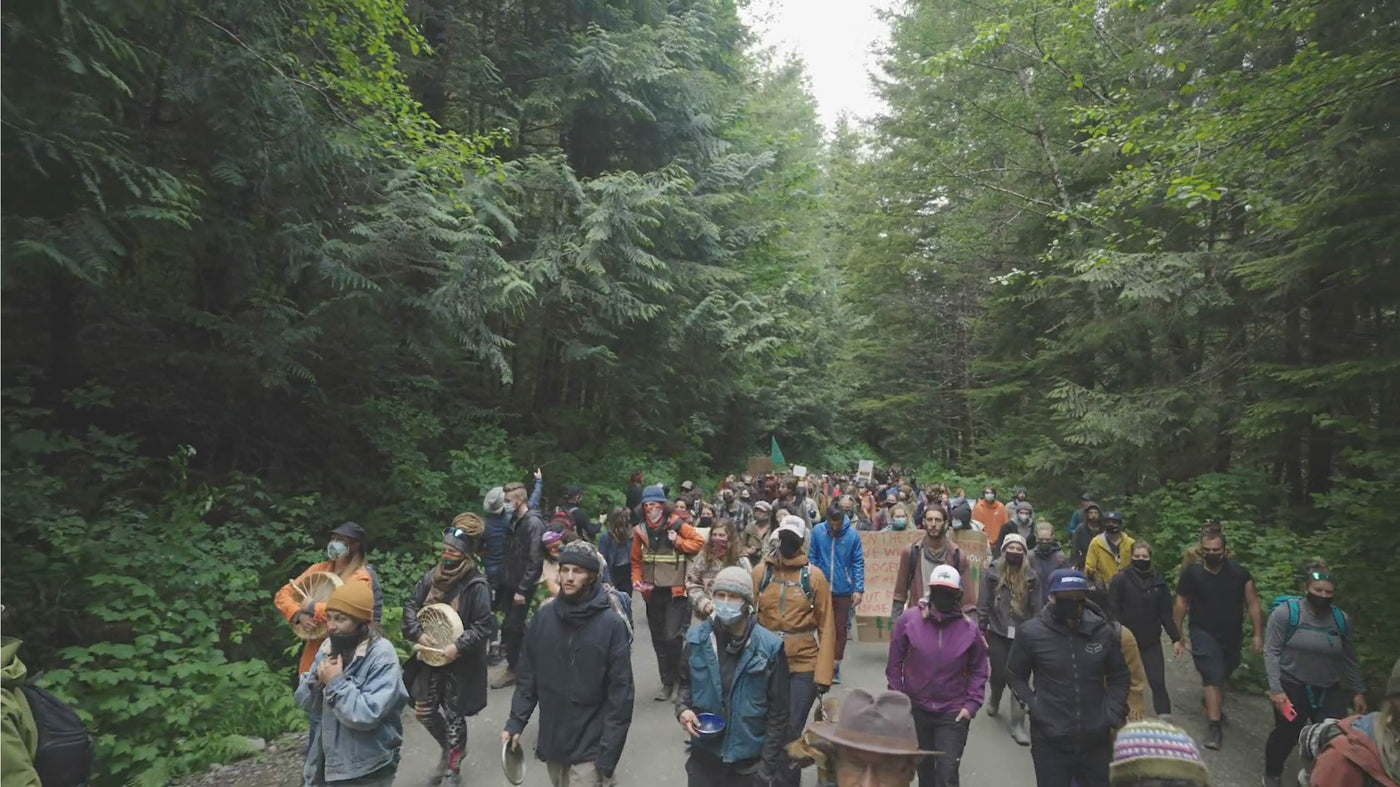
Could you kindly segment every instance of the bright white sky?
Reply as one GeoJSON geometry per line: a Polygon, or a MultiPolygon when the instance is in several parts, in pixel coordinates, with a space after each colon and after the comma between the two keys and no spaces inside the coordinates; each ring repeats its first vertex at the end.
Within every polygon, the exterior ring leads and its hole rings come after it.
{"type": "Polygon", "coordinates": [[[887,27],[876,15],[877,9],[890,7],[892,0],[751,0],[740,14],[765,45],[774,47],[779,54],[794,53],[804,61],[819,108],[819,119],[829,131],[839,116],[844,111],[854,117],[867,118],[882,110],[882,103],[875,94],[869,76],[878,63],[876,50],[887,42],[887,27]]]}

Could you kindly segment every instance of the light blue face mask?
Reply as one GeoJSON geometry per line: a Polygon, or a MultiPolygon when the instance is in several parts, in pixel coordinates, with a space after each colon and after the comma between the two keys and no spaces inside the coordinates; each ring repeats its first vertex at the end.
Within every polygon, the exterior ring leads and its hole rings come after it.
{"type": "Polygon", "coordinates": [[[724,600],[716,600],[714,603],[714,613],[721,623],[728,625],[733,623],[740,619],[743,615],[744,604],[740,601],[724,600]]]}
{"type": "Polygon", "coordinates": [[[908,524],[908,518],[898,518],[893,520],[892,527],[896,530],[902,530],[906,528],[908,524]]]}
{"type": "Polygon", "coordinates": [[[348,554],[350,548],[343,541],[333,540],[328,543],[326,552],[329,559],[334,561],[348,554]]]}

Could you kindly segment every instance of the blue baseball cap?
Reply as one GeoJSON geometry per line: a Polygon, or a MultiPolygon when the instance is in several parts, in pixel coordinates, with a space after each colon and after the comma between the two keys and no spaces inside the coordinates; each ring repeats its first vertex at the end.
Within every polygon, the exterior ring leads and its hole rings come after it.
{"type": "Polygon", "coordinates": [[[1065,591],[1089,591],[1089,583],[1086,577],[1082,572],[1072,569],[1060,569],[1055,571],[1050,575],[1048,592],[1053,593],[1065,591]]]}

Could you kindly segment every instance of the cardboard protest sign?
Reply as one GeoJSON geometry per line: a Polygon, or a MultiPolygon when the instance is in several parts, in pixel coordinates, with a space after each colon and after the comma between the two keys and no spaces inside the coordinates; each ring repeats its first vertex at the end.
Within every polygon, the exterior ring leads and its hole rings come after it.
{"type": "Polygon", "coordinates": [[[874,464],[873,460],[859,460],[858,465],[857,479],[869,482],[873,477],[874,464]]]}
{"type": "Polygon", "coordinates": [[[807,467],[799,465],[794,465],[792,471],[794,476],[798,478],[804,478],[807,474],[807,467]]]}
{"type": "Polygon", "coordinates": [[[858,615],[867,611],[872,615],[886,615],[894,600],[894,587],[901,559],[913,542],[921,538],[921,531],[907,530],[878,532],[866,531],[859,532],[865,565],[865,592],[858,615]]]}
{"type": "Polygon", "coordinates": [[[958,530],[951,533],[953,542],[961,552],[967,568],[963,575],[963,602],[965,606],[973,606],[977,603],[981,580],[990,564],[990,546],[985,532],[976,530],[958,530]]]}

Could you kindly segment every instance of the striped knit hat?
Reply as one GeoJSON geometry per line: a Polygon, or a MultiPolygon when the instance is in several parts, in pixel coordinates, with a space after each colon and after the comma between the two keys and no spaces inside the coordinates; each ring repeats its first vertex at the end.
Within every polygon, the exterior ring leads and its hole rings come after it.
{"type": "Polygon", "coordinates": [[[1150,720],[1127,724],[1118,732],[1114,746],[1114,756],[1110,769],[1110,783],[1116,787],[1124,787],[1145,779],[1176,779],[1188,784],[1210,786],[1211,780],[1194,742],[1184,730],[1165,722],[1150,720]]]}

